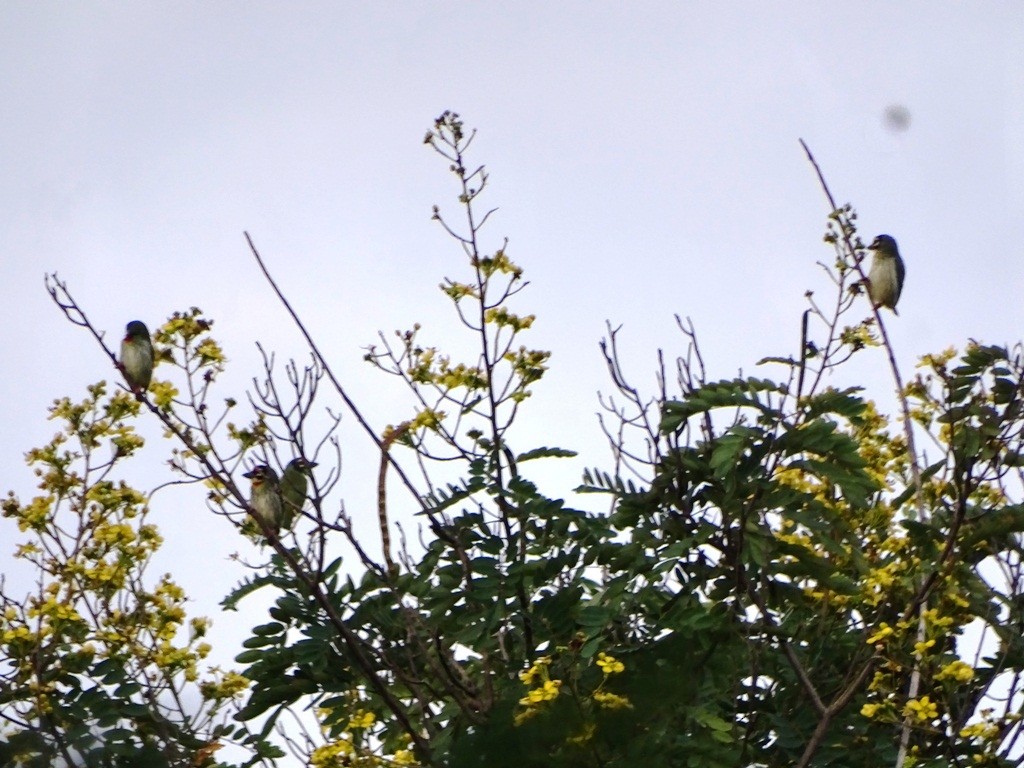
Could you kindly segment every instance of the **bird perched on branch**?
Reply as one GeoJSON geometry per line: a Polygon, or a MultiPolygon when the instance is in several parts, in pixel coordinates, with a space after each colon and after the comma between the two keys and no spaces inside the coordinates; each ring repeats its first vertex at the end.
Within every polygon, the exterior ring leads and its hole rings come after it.
{"type": "Polygon", "coordinates": [[[888,307],[897,315],[896,305],[901,295],[905,276],[905,267],[895,240],[891,236],[883,234],[877,236],[868,249],[874,251],[873,259],[868,276],[868,284],[867,288],[869,297],[875,307],[888,307]]]}
{"type": "Polygon", "coordinates": [[[120,366],[127,382],[138,400],[142,400],[143,394],[148,388],[151,381],[154,362],[154,352],[148,328],[143,322],[135,320],[128,323],[126,327],[126,334],[121,344],[120,366]]]}
{"type": "Polygon", "coordinates": [[[283,514],[281,491],[278,475],[273,469],[266,465],[258,465],[242,476],[251,479],[250,513],[257,517],[276,535],[282,522],[283,514]]]}
{"type": "Polygon", "coordinates": [[[308,480],[311,471],[317,464],[300,457],[294,459],[286,466],[280,482],[283,512],[282,521],[282,529],[290,529],[296,515],[300,514],[305,504],[307,498],[308,480]]]}

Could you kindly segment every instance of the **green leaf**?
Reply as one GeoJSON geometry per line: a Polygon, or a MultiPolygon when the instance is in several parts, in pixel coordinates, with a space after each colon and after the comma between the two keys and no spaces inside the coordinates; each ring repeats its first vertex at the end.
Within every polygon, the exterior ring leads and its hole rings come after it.
{"type": "Polygon", "coordinates": [[[570,458],[579,455],[574,451],[565,449],[542,447],[519,454],[516,458],[516,463],[521,463],[539,458],[553,457],[564,458],[570,458]]]}
{"type": "Polygon", "coordinates": [[[863,413],[866,408],[866,403],[859,394],[863,389],[859,387],[852,387],[841,390],[829,388],[809,398],[804,402],[805,414],[810,419],[815,419],[823,415],[834,413],[853,421],[857,420],[863,413]]]}
{"type": "Polygon", "coordinates": [[[284,633],[286,627],[281,623],[277,622],[273,622],[254,627],[252,631],[254,635],[261,636],[279,635],[284,633]]]}
{"type": "Polygon", "coordinates": [[[768,410],[768,406],[761,402],[757,395],[762,392],[785,393],[786,388],[772,381],[752,378],[746,378],[707,384],[681,401],[669,401],[664,404],[660,429],[664,433],[672,433],[679,429],[691,416],[707,412],[720,407],[747,407],[763,411],[768,410]]]}

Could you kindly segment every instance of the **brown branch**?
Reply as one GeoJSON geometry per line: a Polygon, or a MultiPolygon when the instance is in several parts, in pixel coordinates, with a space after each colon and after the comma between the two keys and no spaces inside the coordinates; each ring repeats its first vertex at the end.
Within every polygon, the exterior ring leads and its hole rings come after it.
{"type": "MultiPolygon", "coordinates": [[[[264,276],[294,322],[340,397],[360,425],[375,443],[382,450],[382,441],[347,393],[340,383],[304,324],[271,275],[264,261],[255,246],[248,232],[243,232],[254,258],[264,276]]],[[[421,507],[421,511],[433,519],[431,509],[427,506],[419,492],[394,457],[385,452],[389,461],[410,493],[421,507]]]]}
{"type": "Polygon", "coordinates": [[[864,683],[877,662],[881,657],[881,652],[876,650],[857,676],[832,702],[825,710],[805,748],[801,758],[794,768],[807,768],[821,744],[833,717],[841,711],[864,683]]]}
{"type": "Polygon", "coordinates": [[[748,584],[748,594],[761,612],[763,618],[772,629],[777,638],[784,653],[806,694],[810,697],[811,701],[819,715],[826,715],[829,709],[824,703],[801,662],[787,640],[782,634],[778,625],[775,621],[761,597],[753,587],[753,584],[748,584]]]}
{"type": "MultiPolygon", "coordinates": [[[[926,518],[922,489],[921,471],[915,444],[913,426],[907,397],[891,343],[878,306],[868,300],[885,348],[902,413],[902,419],[914,486],[916,521],[923,522],[926,518]]],[[[841,237],[854,268],[865,285],[868,281],[856,248],[850,238],[851,225],[841,217],[838,221],[841,237]]],[[[822,189],[830,205],[833,216],[839,210],[821,169],[806,143],[800,138],[800,143],[815,171],[822,189]]],[[[806,765],[816,750],[831,718],[827,717],[820,720],[814,736],[820,735],[817,741],[813,737],[799,765],[806,765]]],[[[901,730],[900,745],[895,768],[901,768],[905,761],[909,742],[910,720],[906,717],[901,730]]],[[[920,668],[918,659],[913,668],[908,696],[913,699],[917,694],[920,681],[920,668]]],[[[931,585],[927,581],[922,587],[914,601],[920,614],[926,609],[926,597],[931,585]]],[[[923,640],[923,624],[919,622],[918,630],[919,640],[923,640]]],[[[869,662],[863,674],[872,666],[869,662]]],[[[947,542],[947,552],[951,543],[947,542]]]]}
{"type": "Polygon", "coordinates": [[[389,458],[388,453],[392,444],[409,430],[411,422],[404,422],[397,427],[388,431],[380,442],[381,457],[378,478],[378,512],[383,554],[384,559],[389,573],[393,573],[396,567],[391,555],[391,548],[390,533],[386,505],[386,476],[389,458]]]}

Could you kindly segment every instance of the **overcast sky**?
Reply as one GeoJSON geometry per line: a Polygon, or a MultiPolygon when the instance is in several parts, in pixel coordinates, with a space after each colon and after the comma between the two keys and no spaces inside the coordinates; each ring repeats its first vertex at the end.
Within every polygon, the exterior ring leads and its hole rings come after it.
{"type": "MultiPolygon", "coordinates": [[[[442,110],[455,109],[480,132],[472,156],[490,170],[491,248],[510,237],[509,251],[532,283],[515,308],[539,317],[526,342],[553,351],[552,368],[525,414],[539,443],[580,450],[581,458],[550,470],[554,493],[577,484],[582,467],[607,461],[596,419],[596,391],[609,389],[597,345],[607,320],[623,327],[621,341],[637,383],[651,383],[655,351],[682,352],[673,314],[693,318],[714,378],[754,372],[757,359],[796,352],[804,291],[829,288],[815,261],[832,257],[821,241],[828,209],[797,139],[808,141],[840,202],[857,206],[864,240],[884,231],[898,239],[909,277],[890,334],[907,374],[918,356],[972,339],[1014,343],[1024,327],[1024,20],[1019,3],[554,3],[550,2],[398,3],[65,3],[6,0],[0,7],[0,296],[9,318],[0,327],[7,367],[0,383],[4,413],[0,437],[3,483],[27,500],[35,490],[22,453],[53,435],[45,410],[56,396],[82,397],[87,383],[116,376],[89,336],[66,322],[43,291],[42,274],[56,269],[115,344],[131,318],[157,326],[173,311],[197,305],[216,320],[215,332],[232,361],[222,395],[237,395],[257,370],[256,339],[285,357],[305,354],[300,339],[254,267],[241,232],[248,230],[353,393],[380,428],[410,416],[408,403],[360,359],[377,332],[424,323],[425,340],[447,344],[454,327],[437,283],[466,275],[458,251],[430,219],[431,204],[450,205],[455,191],[444,163],[421,144],[424,133],[442,110]],[[910,117],[902,129],[885,122],[886,110],[896,105],[910,117]]],[[[206,613],[242,574],[224,559],[245,543],[198,502],[153,510],[168,543],[162,559],[206,613]]],[[[376,482],[359,464],[369,445],[348,420],[343,430],[349,512],[376,482]]],[[[144,425],[152,440],[130,467],[143,488],[163,480],[169,447],[153,424],[144,425]]],[[[881,402],[892,396],[881,351],[858,357],[846,383],[864,382],[881,402]]],[[[256,622],[243,617],[234,638],[256,622]]],[[[2,520],[0,542],[14,528],[2,520]]]]}

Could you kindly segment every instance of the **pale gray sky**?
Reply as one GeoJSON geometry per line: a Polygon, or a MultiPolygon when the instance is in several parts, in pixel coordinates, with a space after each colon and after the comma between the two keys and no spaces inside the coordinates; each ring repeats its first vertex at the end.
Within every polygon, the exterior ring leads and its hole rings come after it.
{"type": "MultiPolygon", "coordinates": [[[[136,317],[155,327],[173,310],[199,305],[212,317],[233,364],[223,394],[237,393],[256,371],[256,338],[283,356],[304,354],[300,340],[253,266],[241,232],[247,228],[354,393],[379,426],[409,416],[402,400],[360,358],[376,332],[424,322],[426,337],[444,345],[453,327],[436,283],[462,270],[457,251],[429,218],[432,203],[448,204],[454,192],[444,164],[420,143],[436,114],[452,108],[480,131],[474,154],[491,172],[492,246],[504,236],[532,284],[516,306],[540,317],[528,342],[553,351],[552,369],[526,413],[540,442],[578,449],[585,455],[550,470],[555,486],[573,487],[583,466],[605,461],[594,390],[608,389],[597,347],[606,319],[624,326],[622,341],[637,382],[651,382],[655,348],[682,351],[672,314],[693,317],[715,378],[755,372],[756,359],[795,352],[805,289],[828,290],[815,261],[831,257],[821,241],[827,206],[796,140],[809,142],[839,199],[857,205],[865,240],[882,231],[896,236],[907,264],[907,287],[889,331],[907,372],[918,355],[974,339],[1014,342],[1024,326],[1024,18],[1017,3],[496,3],[68,3],[6,1],[0,8],[0,299],[9,309],[0,344],[10,365],[0,383],[4,414],[0,451],[6,487],[30,498],[33,480],[20,457],[53,434],[44,409],[57,396],[80,397],[87,383],[115,375],[88,336],[64,321],[42,289],[43,272],[57,270],[113,340],[136,317]],[[890,104],[909,110],[909,129],[893,132],[882,120],[890,104]]],[[[153,513],[167,539],[165,560],[207,613],[240,573],[223,558],[241,545],[236,534],[195,503],[153,513]]],[[[359,466],[368,445],[348,421],[344,430],[348,490],[356,500],[375,482],[359,466]]],[[[153,440],[133,463],[140,485],[161,480],[168,447],[149,424],[153,440]]],[[[884,401],[891,388],[880,353],[862,355],[850,372],[884,401]]],[[[255,622],[243,616],[236,637],[255,622]]]]}

